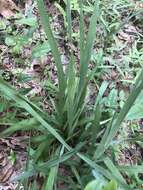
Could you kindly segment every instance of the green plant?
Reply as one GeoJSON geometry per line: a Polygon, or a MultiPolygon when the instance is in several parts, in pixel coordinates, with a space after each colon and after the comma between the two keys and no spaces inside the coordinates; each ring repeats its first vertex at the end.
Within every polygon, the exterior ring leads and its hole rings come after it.
{"type": "MultiPolygon", "coordinates": [[[[87,35],[85,34],[84,25],[83,4],[82,0],[79,1],[80,13],[80,40],[79,44],[80,52],[80,67],[79,72],[76,68],[74,53],[71,51],[68,56],[69,60],[68,67],[65,72],[64,72],[58,47],[52,31],[50,25],[49,17],[44,6],[43,0],[37,0],[38,8],[45,33],[46,33],[57,70],[58,84],[58,90],[55,99],[51,101],[53,105],[53,111],[51,115],[48,114],[27,98],[18,93],[15,89],[1,78],[0,79],[0,87],[1,93],[4,97],[16,102],[16,106],[20,109],[25,110],[29,113],[28,118],[15,123],[4,131],[1,136],[10,134],[18,130],[35,130],[39,132],[36,136],[30,139],[30,143],[34,145],[26,171],[17,178],[19,180],[23,180],[31,176],[38,176],[38,174],[42,175],[45,180],[44,181],[43,189],[54,189],[56,182],[54,181],[63,181],[67,184],[69,189],[83,189],[89,180],[93,177],[91,171],[92,170],[109,180],[115,179],[118,182],[119,186],[125,189],[131,189],[122,175],[116,163],[113,162],[106,153],[106,151],[112,144],[112,140],[116,135],[122,123],[143,87],[143,70],[137,79],[134,87],[128,98],[118,114],[115,109],[110,116],[109,114],[103,116],[102,101],[104,93],[108,85],[107,81],[103,81],[92,109],[87,106],[86,97],[87,99],[87,86],[93,78],[96,71],[96,67],[93,71],[88,71],[88,66],[91,56],[96,34],[96,27],[98,23],[100,14],[99,1],[95,2],[93,14],[91,18],[87,35]],[[69,171],[69,175],[61,177],[61,167],[63,167],[64,171],[69,171]],[[70,175],[72,180],[68,182],[70,175]],[[83,178],[87,176],[87,181],[83,178]]],[[[67,0],[67,11],[66,15],[67,19],[68,40],[71,45],[73,41],[72,36],[72,26],[71,7],[70,0],[67,0]]],[[[110,188],[112,182],[102,189],[104,190],[110,188]]],[[[32,188],[36,186],[34,181],[32,188]]],[[[109,95],[111,96],[113,92],[109,95]]]]}
{"type": "Polygon", "coordinates": [[[98,190],[96,189],[101,190],[117,190],[117,183],[114,181],[109,182],[107,185],[103,185],[99,179],[99,181],[95,180],[91,182],[86,186],[85,190],[98,190]]]}

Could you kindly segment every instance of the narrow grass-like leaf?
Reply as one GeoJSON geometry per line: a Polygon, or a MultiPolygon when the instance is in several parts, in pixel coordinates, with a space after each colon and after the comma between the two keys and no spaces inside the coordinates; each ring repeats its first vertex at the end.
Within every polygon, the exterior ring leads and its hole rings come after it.
{"type": "Polygon", "coordinates": [[[135,174],[142,173],[143,171],[143,165],[134,165],[130,166],[119,166],[117,167],[119,171],[124,172],[130,174],[135,174]]]}
{"type": "MultiPolygon", "coordinates": [[[[79,89],[80,91],[83,87],[84,84],[85,86],[85,79],[87,72],[88,68],[88,64],[90,60],[91,56],[92,49],[94,44],[96,33],[96,28],[97,22],[99,15],[99,0],[97,0],[95,3],[94,11],[90,21],[89,28],[88,32],[85,46],[83,55],[81,56],[83,56],[82,61],[80,65],[80,74],[79,89]]],[[[82,27],[83,29],[83,26],[82,27]]]]}
{"type": "Polygon", "coordinates": [[[45,188],[45,190],[53,190],[54,186],[55,179],[57,175],[58,170],[58,166],[54,166],[56,167],[52,167],[50,170],[50,171],[47,181],[45,188]]]}
{"type": "Polygon", "coordinates": [[[71,12],[71,1],[69,0],[65,0],[67,1],[66,5],[67,4],[66,8],[67,6],[66,16],[67,14],[67,24],[68,22],[67,30],[68,34],[67,32],[70,42],[72,42],[72,25],[71,12]]]}
{"type": "MultiPolygon", "coordinates": [[[[81,57],[82,55],[80,62],[80,73],[78,89],[79,92],[76,99],[74,107],[75,111],[82,105],[85,98],[87,85],[88,84],[88,80],[87,76],[88,66],[91,56],[92,49],[94,44],[96,33],[96,29],[97,21],[99,17],[99,0],[98,0],[95,2],[95,6],[93,14],[90,21],[89,28],[86,40],[86,42],[85,46],[83,50],[81,48],[81,57]]],[[[82,22],[83,22],[81,19],[81,33],[83,30],[83,26],[82,22]]],[[[81,36],[81,40],[83,40],[83,36],[81,36]]]]}
{"type": "Polygon", "coordinates": [[[18,181],[22,181],[29,178],[30,177],[31,177],[37,174],[35,170],[33,169],[34,170],[25,171],[18,175],[16,175],[12,177],[11,176],[10,182],[18,181]]]}
{"type": "MultiPolygon", "coordinates": [[[[55,166],[50,168],[49,177],[48,175],[47,181],[45,187],[46,190],[53,190],[54,188],[55,181],[58,173],[59,164],[58,162],[56,166],[55,164],[55,166]]],[[[61,152],[59,147],[56,151],[54,156],[58,156],[60,154],[60,156],[63,154],[62,149],[61,152]],[[62,152],[62,154],[61,153],[62,152]]]]}
{"type": "Polygon", "coordinates": [[[96,99],[94,106],[93,113],[94,111],[94,117],[92,123],[92,132],[93,130],[92,135],[92,142],[95,142],[97,134],[98,133],[100,128],[99,129],[100,125],[101,113],[100,102],[102,99],[104,93],[107,88],[108,84],[108,83],[109,82],[105,81],[102,83],[97,96],[96,99]]]}
{"type": "Polygon", "coordinates": [[[60,94],[59,96],[61,101],[63,102],[64,95],[65,91],[65,80],[62,64],[60,54],[58,50],[58,48],[54,37],[51,29],[49,17],[48,13],[46,11],[43,0],[37,0],[38,8],[41,18],[42,22],[46,35],[47,35],[49,44],[50,44],[51,50],[53,54],[55,62],[57,68],[59,84],[59,88],[60,94]]]}
{"type": "Polygon", "coordinates": [[[101,109],[99,104],[96,106],[96,110],[94,112],[94,118],[92,122],[92,126],[91,131],[92,129],[92,142],[94,143],[96,140],[97,135],[100,130],[100,125],[101,113],[101,109]]]}
{"type": "Polygon", "coordinates": [[[119,182],[121,183],[119,184],[124,184],[122,185],[126,187],[127,185],[125,180],[121,174],[120,173],[118,169],[113,163],[114,162],[110,161],[112,160],[107,157],[108,158],[104,159],[104,162],[109,170],[110,170],[115,179],[119,182]]]}
{"type": "Polygon", "coordinates": [[[100,88],[99,89],[98,96],[97,94],[96,100],[94,105],[94,109],[95,111],[96,107],[100,102],[101,101],[104,94],[107,88],[109,83],[107,81],[103,81],[103,83],[102,83],[100,88]]]}
{"type": "Polygon", "coordinates": [[[67,84],[67,98],[66,102],[68,118],[69,130],[69,134],[70,132],[73,124],[74,116],[73,107],[76,91],[77,84],[75,72],[74,63],[74,59],[72,55],[71,56],[71,57],[68,68],[67,84]]]}
{"type": "Polygon", "coordinates": [[[67,25],[66,13],[63,6],[61,5],[57,2],[54,3],[54,4],[58,10],[59,10],[63,17],[64,23],[65,28],[67,25]]]}
{"type": "Polygon", "coordinates": [[[83,57],[84,51],[83,53],[84,47],[85,44],[84,43],[85,38],[84,40],[85,36],[84,31],[84,22],[83,7],[83,0],[79,0],[80,14],[80,45],[79,43],[80,51],[80,65],[83,61],[83,57]]]}
{"type": "Polygon", "coordinates": [[[42,142],[48,140],[49,142],[52,138],[53,139],[55,138],[50,134],[45,133],[48,131],[44,131],[43,135],[38,135],[37,133],[37,136],[34,136],[30,138],[32,144],[33,143],[38,144],[42,142]]]}
{"type": "Polygon", "coordinates": [[[0,136],[9,135],[15,132],[15,131],[24,130],[29,130],[38,128],[36,129],[40,130],[39,128],[40,126],[36,119],[30,118],[32,119],[26,119],[21,121],[17,123],[12,125],[2,132],[0,136]]]}
{"type": "Polygon", "coordinates": [[[99,165],[94,162],[96,161],[93,161],[86,156],[80,153],[77,153],[78,156],[84,161],[92,168],[96,170],[95,171],[99,173],[100,174],[101,174],[106,177],[106,178],[111,180],[112,179],[114,178],[110,172],[104,168],[99,165]]]}
{"type": "Polygon", "coordinates": [[[77,167],[71,166],[71,169],[75,176],[78,182],[81,186],[83,189],[83,185],[79,172],[77,171],[79,170],[75,168],[77,167]]]}

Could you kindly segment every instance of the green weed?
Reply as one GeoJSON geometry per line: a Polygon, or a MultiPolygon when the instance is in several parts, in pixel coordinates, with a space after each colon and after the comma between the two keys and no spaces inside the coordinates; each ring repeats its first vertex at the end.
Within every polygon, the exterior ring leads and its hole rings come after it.
{"type": "MultiPolygon", "coordinates": [[[[97,1],[91,7],[92,15],[89,23],[88,32],[85,32],[84,17],[85,6],[81,0],[78,5],[76,0],[72,6],[70,0],[66,1],[66,10],[64,17],[66,20],[68,41],[71,46],[73,42],[72,11],[71,7],[78,10],[79,18],[79,30],[80,38],[78,46],[80,50],[79,70],[78,71],[73,50],[69,51],[68,60],[68,65],[65,72],[64,70],[60,52],[57,43],[50,25],[50,18],[46,11],[43,0],[37,0],[38,9],[43,27],[48,40],[49,46],[46,46],[46,43],[33,49],[33,57],[39,57],[51,50],[57,70],[58,88],[50,84],[56,93],[55,97],[50,99],[53,109],[51,115],[43,111],[39,106],[17,91],[9,84],[0,77],[0,85],[1,95],[24,113],[27,113],[26,118],[20,121],[11,122],[11,126],[2,132],[1,136],[9,135],[20,130],[31,130],[37,131],[36,135],[30,138],[30,142],[29,159],[26,170],[23,174],[19,175],[16,179],[22,181],[27,189],[28,185],[27,179],[32,176],[38,179],[39,175],[44,178],[42,189],[58,189],[58,184],[62,181],[68,185],[68,189],[84,189],[85,185],[94,177],[101,176],[104,181],[116,180],[119,185],[119,187],[126,190],[132,188],[127,183],[125,178],[123,177],[122,172],[126,173],[135,170],[137,174],[140,173],[142,166],[135,166],[122,168],[110,158],[108,151],[113,145],[113,141],[119,130],[123,121],[133,113],[130,110],[143,88],[143,71],[141,71],[135,82],[132,91],[125,103],[122,101],[119,112],[117,112],[117,100],[118,92],[114,89],[110,92],[107,98],[104,98],[104,94],[108,87],[108,82],[104,80],[98,90],[94,104],[90,107],[87,102],[88,94],[88,86],[91,80],[93,80],[99,65],[102,62],[103,54],[96,57],[94,61],[96,62],[95,68],[91,71],[88,67],[93,55],[93,47],[96,42],[97,26],[103,23],[106,27],[107,33],[111,34],[114,26],[108,26],[102,15],[101,2],[97,1]],[[69,173],[63,175],[62,170],[69,173]],[[104,110],[105,106],[109,108],[104,110]]],[[[21,19],[17,24],[25,24],[29,26],[35,26],[35,20],[21,19]]],[[[112,181],[107,186],[101,185],[102,190],[110,189],[117,190],[116,182],[112,181]]],[[[6,40],[7,45],[11,46],[16,45],[15,38],[7,37],[6,40]]],[[[36,189],[36,181],[29,188],[36,189]]],[[[89,184],[85,189],[96,189],[89,184]]],[[[93,186],[98,184],[96,180],[96,183],[92,183],[93,186]]],[[[121,93],[120,97],[124,96],[121,93]]]]}

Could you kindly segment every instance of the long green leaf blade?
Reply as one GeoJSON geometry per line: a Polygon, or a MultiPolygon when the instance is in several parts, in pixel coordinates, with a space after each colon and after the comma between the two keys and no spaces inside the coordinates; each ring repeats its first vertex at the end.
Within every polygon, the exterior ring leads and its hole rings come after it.
{"type": "Polygon", "coordinates": [[[45,188],[45,190],[53,190],[54,188],[55,179],[57,175],[58,170],[58,166],[54,166],[56,167],[52,167],[50,170],[50,171],[47,181],[45,188]]]}
{"type": "Polygon", "coordinates": [[[60,54],[58,49],[57,44],[53,35],[50,24],[49,17],[48,13],[46,11],[43,0],[37,0],[38,8],[40,15],[41,19],[46,35],[47,35],[49,44],[50,44],[51,50],[53,54],[55,62],[57,68],[59,84],[60,95],[61,99],[64,97],[65,87],[65,80],[64,73],[61,60],[60,54]]]}
{"type": "Polygon", "coordinates": [[[91,56],[92,49],[94,44],[96,33],[97,19],[98,21],[99,15],[99,0],[97,0],[95,3],[94,11],[90,21],[89,28],[87,36],[85,48],[84,47],[83,59],[81,59],[82,61],[80,64],[80,75],[79,90],[81,90],[83,86],[84,84],[85,86],[85,79],[87,72],[88,68],[88,64],[90,60],[91,56]]]}

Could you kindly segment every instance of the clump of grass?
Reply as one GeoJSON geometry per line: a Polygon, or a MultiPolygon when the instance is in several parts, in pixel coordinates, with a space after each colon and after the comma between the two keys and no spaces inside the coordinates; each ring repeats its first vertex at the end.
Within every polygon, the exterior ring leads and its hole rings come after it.
{"type": "MultiPolygon", "coordinates": [[[[40,134],[30,140],[38,145],[32,154],[32,160],[30,160],[30,166],[25,173],[18,177],[17,179],[24,179],[33,176],[42,175],[45,179],[42,189],[56,189],[56,181],[64,181],[65,183],[69,183],[69,189],[83,189],[85,185],[92,177],[92,169],[98,175],[103,177],[103,179],[111,180],[113,179],[117,181],[120,187],[126,189],[126,190],[131,188],[126,182],[119,169],[109,157],[106,151],[111,145],[113,139],[116,135],[121,125],[130,109],[143,87],[143,70],[138,78],[134,87],[122,109],[121,109],[119,113],[114,112],[111,118],[107,117],[103,122],[101,102],[103,95],[108,85],[107,81],[103,81],[96,98],[92,111],[89,116],[86,113],[88,112],[86,102],[87,87],[90,81],[93,77],[96,69],[88,73],[88,66],[96,37],[96,30],[100,15],[100,4],[99,0],[95,2],[93,13],[91,17],[87,34],[85,34],[84,25],[83,3],[82,0],[79,1],[80,13],[79,12],[80,38],[79,44],[80,52],[80,69],[76,71],[75,58],[72,50],[68,56],[69,60],[67,71],[64,72],[60,54],[56,40],[54,36],[50,25],[49,16],[46,11],[43,0],[37,0],[38,8],[42,24],[48,39],[57,70],[58,84],[58,92],[56,96],[56,99],[53,104],[54,108],[53,114],[49,115],[42,110],[36,105],[20,94],[15,91],[15,89],[1,78],[0,79],[0,90],[5,97],[16,102],[16,105],[25,110],[31,115],[31,118],[23,120],[5,130],[1,135],[7,135],[19,130],[26,130],[30,129],[40,131],[40,134]],[[61,177],[60,172],[61,167],[62,167],[69,171],[69,176],[65,176],[61,177]],[[101,127],[104,122],[105,128],[101,127]],[[66,181],[70,178],[70,182],[66,181]],[[87,180],[84,179],[86,175],[87,180]]],[[[66,4],[67,8],[67,13],[66,11],[68,38],[69,42],[72,43],[72,28],[71,5],[70,0],[67,0],[66,4]]],[[[36,188],[35,183],[34,183],[32,188],[36,188]]]]}

